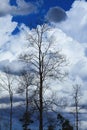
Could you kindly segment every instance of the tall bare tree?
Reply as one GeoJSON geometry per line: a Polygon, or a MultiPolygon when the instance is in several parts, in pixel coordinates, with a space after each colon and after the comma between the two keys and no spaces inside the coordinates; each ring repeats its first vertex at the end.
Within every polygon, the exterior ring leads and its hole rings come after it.
{"type": "Polygon", "coordinates": [[[24,130],[28,130],[28,128],[29,124],[33,122],[31,119],[32,112],[33,110],[31,112],[31,108],[29,111],[29,109],[32,105],[32,99],[34,96],[34,92],[32,87],[33,75],[29,73],[24,73],[19,77],[18,81],[19,81],[18,85],[19,83],[18,87],[19,86],[17,91],[18,91],[19,94],[23,94],[24,92],[25,98],[25,111],[23,117],[19,120],[22,121],[24,130]]]}
{"type": "Polygon", "coordinates": [[[56,78],[57,80],[61,80],[65,77],[66,73],[63,67],[66,66],[66,58],[63,54],[62,55],[60,50],[55,48],[58,48],[58,43],[55,47],[55,38],[54,40],[53,35],[49,36],[48,33],[52,30],[45,24],[41,26],[39,26],[35,29],[31,30],[29,34],[28,35],[28,41],[29,43],[27,47],[28,50],[26,54],[25,53],[26,59],[26,61],[28,61],[29,68],[31,68],[31,73],[33,73],[35,78],[35,82],[38,88],[38,103],[36,98],[35,101],[35,102],[39,111],[39,130],[43,130],[43,120],[44,102],[44,90],[46,86],[46,82],[48,84],[49,81],[49,85],[52,80],[55,82],[56,78]]]}
{"type": "Polygon", "coordinates": [[[13,110],[13,99],[14,87],[12,86],[16,85],[14,83],[14,78],[15,80],[14,76],[8,73],[7,72],[8,68],[6,71],[6,73],[2,73],[0,76],[0,87],[2,88],[2,92],[4,90],[8,92],[10,101],[10,126],[9,124],[10,128],[8,129],[12,130],[12,124],[13,110]]]}
{"type": "Polygon", "coordinates": [[[74,104],[75,110],[74,108],[75,118],[75,129],[78,130],[79,130],[79,117],[80,107],[81,109],[80,104],[80,100],[82,95],[81,94],[81,85],[77,84],[73,86],[73,94],[74,104]]]}

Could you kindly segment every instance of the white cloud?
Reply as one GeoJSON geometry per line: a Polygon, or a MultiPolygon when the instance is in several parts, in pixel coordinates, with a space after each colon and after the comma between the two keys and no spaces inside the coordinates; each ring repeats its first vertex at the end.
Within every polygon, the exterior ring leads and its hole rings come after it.
{"type": "MultiPolygon", "coordinates": [[[[85,90],[86,88],[87,80],[86,82],[87,74],[87,59],[85,54],[85,50],[87,46],[86,44],[87,42],[84,38],[84,37],[79,37],[77,33],[77,32],[81,35],[82,33],[82,36],[84,35],[86,30],[83,25],[87,23],[83,22],[81,22],[81,20],[80,15],[77,14],[79,13],[76,8],[73,7],[70,11],[67,12],[68,18],[67,20],[59,24],[57,24],[57,26],[51,30],[48,35],[54,35],[55,43],[61,50],[62,48],[62,54],[63,52],[66,56],[67,54],[67,59],[69,59],[69,69],[70,75],[69,79],[65,82],[59,85],[62,87],[58,89],[62,92],[63,89],[65,92],[67,87],[67,90],[71,91],[71,88],[70,88],[74,81],[77,79],[78,83],[84,84],[83,85],[85,90]],[[82,39],[85,40],[85,44],[83,43],[82,45],[82,39]],[[80,22],[77,22],[79,18],[79,20],[80,22]],[[76,26],[73,24],[77,23],[76,24],[76,26]],[[77,24],[78,23],[78,27],[77,24]],[[77,26],[77,28],[74,27],[76,27],[77,26]],[[74,35],[71,35],[72,34],[74,35]]],[[[12,16],[8,15],[7,16],[3,17],[0,18],[0,63],[2,63],[6,62],[6,66],[7,64],[12,67],[11,68],[12,70],[14,65],[15,65],[14,70],[17,72],[19,68],[22,70],[22,67],[25,67],[23,66],[20,67],[20,64],[23,62],[17,63],[16,59],[19,54],[24,50],[23,48],[26,43],[27,45],[27,32],[30,33],[32,32],[23,24],[20,27],[20,32],[14,36],[12,35],[11,34],[16,27],[18,26],[16,22],[12,22],[12,16]]],[[[84,14],[86,15],[86,8],[84,14]]],[[[86,3],[84,6],[85,9],[86,5],[86,3]]],[[[82,12],[82,17],[84,17],[83,14],[82,12]]],[[[83,8],[83,4],[82,5],[82,10],[83,8]]],[[[82,19],[82,21],[86,21],[84,20],[82,19]]],[[[83,3],[85,2],[81,2],[83,3]]],[[[57,47],[56,48],[57,50],[57,47]]]]}
{"type": "Polygon", "coordinates": [[[24,0],[16,0],[17,4],[17,6],[11,6],[10,4],[10,0],[2,0],[4,1],[0,1],[0,16],[3,16],[8,14],[15,15],[27,15],[31,13],[36,11],[37,10],[35,5],[29,2],[26,3],[24,0]]]}
{"type": "MultiPolygon", "coordinates": [[[[87,21],[87,3],[84,1],[78,2],[80,1],[75,1],[75,2],[72,7],[67,13],[68,18],[67,19],[67,20],[61,23],[55,25],[55,28],[51,30],[48,35],[54,34],[55,44],[56,45],[57,45],[56,49],[60,48],[61,50],[62,48],[62,53],[64,53],[67,57],[68,60],[69,58],[69,67],[68,65],[69,71],[69,79],[68,79],[60,84],[54,86],[56,86],[55,90],[57,91],[58,90],[59,92],[60,93],[59,95],[61,96],[69,94],[72,90],[72,87],[71,87],[74,82],[81,84],[82,84],[82,90],[84,97],[82,97],[83,103],[85,103],[87,102],[86,98],[87,86],[87,58],[85,54],[85,51],[87,47],[87,24],[86,19],[87,21]],[[57,90],[57,86],[58,86],[58,88],[57,90]]],[[[23,48],[26,43],[27,45],[27,32],[32,32],[23,24],[21,25],[19,29],[20,29],[20,32],[14,36],[12,34],[13,30],[18,26],[16,22],[12,22],[12,16],[8,15],[4,17],[1,17],[0,20],[0,68],[2,71],[3,67],[9,66],[10,70],[11,68],[12,73],[17,73],[25,68],[25,64],[22,62],[18,62],[16,59],[19,54],[24,50],[23,48]]],[[[6,7],[8,3],[7,0],[4,0],[5,2],[3,6],[3,11],[6,7]]],[[[20,7],[20,3],[19,1],[19,5],[20,7]]]]}
{"type": "Polygon", "coordinates": [[[65,20],[67,21],[61,22],[62,23],[55,25],[64,31],[67,35],[72,37],[72,38],[77,40],[78,41],[83,43],[87,42],[87,34],[86,36],[87,32],[87,2],[85,1],[75,1],[72,6],[72,7],[69,11],[65,12],[67,13],[67,17],[69,17],[65,20]]]}
{"type": "MultiPolygon", "coordinates": [[[[86,76],[87,78],[86,69],[87,63],[87,59],[85,55],[85,50],[87,46],[86,44],[81,44],[82,40],[84,40],[86,43],[86,39],[84,39],[84,37],[86,38],[86,33],[85,35],[86,29],[83,27],[86,26],[86,22],[85,20],[87,8],[87,3],[84,1],[82,1],[79,5],[77,0],[73,5],[72,9],[71,9],[67,12],[68,18],[67,20],[59,24],[55,24],[57,25],[55,29],[52,30],[52,34],[54,34],[54,36],[59,47],[62,48],[63,53],[66,54],[70,62],[70,71],[74,77],[75,75],[80,78],[85,79],[86,76]],[[79,15],[79,14],[81,10],[81,15],[79,15]],[[82,37],[78,36],[81,35],[82,35],[82,37]],[[76,7],[77,5],[77,9],[76,7]]],[[[16,22],[12,22],[12,16],[8,15],[4,17],[1,17],[0,20],[0,60],[4,60],[8,59],[11,60],[16,59],[17,56],[21,53],[23,49],[23,45],[27,43],[28,42],[26,39],[26,32],[30,32],[30,31],[26,26],[22,24],[20,28],[20,33],[16,34],[18,35],[12,36],[11,34],[16,27],[17,27],[17,23],[16,22]]],[[[6,6],[8,2],[7,0],[4,0],[3,6],[6,7],[6,6]]],[[[19,2],[19,6],[24,6],[21,3],[21,1],[17,1],[19,2]]],[[[49,34],[50,36],[50,33],[49,34]]]]}
{"type": "MultiPolygon", "coordinates": [[[[69,66],[70,77],[72,77],[71,80],[73,79],[74,80],[77,78],[81,79],[83,82],[82,81],[83,86],[86,86],[87,74],[87,59],[86,55],[87,47],[87,21],[86,23],[87,17],[87,2],[85,1],[75,1],[72,6],[72,8],[68,11],[66,13],[68,18],[64,21],[60,23],[55,23],[57,24],[52,23],[55,27],[54,33],[56,41],[58,41],[59,44],[57,45],[61,46],[62,50],[67,56],[67,57],[69,60],[70,65],[69,66]]],[[[79,84],[79,81],[78,82],[79,84]]]]}
{"type": "MultiPolygon", "coordinates": [[[[7,16],[5,17],[0,17],[0,54],[3,50],[4,52],[7,48],[6,47],[6,43],[9,43],[11,35],[11,34],[16,27],[17,25],[17,23],[15,22],[10,21],[12,20],[12,16],[7,16]]],[[[1,60],[3,57],[5,56],[1,57],[1,60]]]]}
{"type": "MultiPolygon", "coordinates": [[[[1,18],[0,19],[0,42],[0,60],[7,60],[9,59],[11,61],[16,59],[20,53],[24,50],[23,48],[26,43],[27,45],[28,40],[27,39],[27,33],[31,33],[31,31],[23,24],[21,25],[19,29],[21,31],[16,35],[11,35],[11,34],[16,27],[17,27],[17,23],[16,22],[12,22],[12,16],[6,16],[1,18]],[[4,22],[7,21],[6,23],[4,22]]],[[[79,42],[70,37],[57,27],[57,28],[52,29],[52,31],[48,33],[49,36],[54,35],[55,42],[55,46],[57,46],[61,49],[62,47],[62,51],[66,56],[67,54],[67,59],[69,59],[70,65],[69,70],[72,76],[77,77],[79,77],[85,79],[85,77],[87,77],[86,73],[87,59],[85,55],[85,46],[79,42]],[[78,68],[78,64],[82,64],[79,66],[78,68]],[[84,67],[84,70],[81,68],[84,67]],[[76,53],[80,51],[80,53],[76,53]]],[[[56,48],[57,50],[57,47],[56,48]]]]}
{"type": "Polygon", "coordinates": [[[27,39],[27,32],[29,32],[29,30],[23,23],[19,28],[20,32],[16,35],[12,35],[12,33],[18,25],[16,22],[12,22],[12,16],[8,15],[7,16],[1,17],[0,18],[0,69],[1,71],[5,71],[6,68],[9,69],[10,72],[8,73],[19,74],[22,72],[26,71],[27,68],[24,62],[22,61],[17,60],[17,58],[20,54],[21,53],[23,52],[24,48],[24,47],[27,43],[28,42],[27,39]]]}
{"type": "Polygon", "coordinates": [[[23,45],[27,42],[26,38],[26,34],[24,30],[23,31],[22,26],[21,24],[21,28],[18,29],[20,29],[20,33],[19,33],[16,35],[12,35],[12,33],[18,25],[16,22],[12,22],[12,16],[8,15],[4,17],[0,17],[0,60],[5,60],[7,59],[12,60],[16,58],[19,53],[20,55],[20,53],[22,50],[23,45]]]}

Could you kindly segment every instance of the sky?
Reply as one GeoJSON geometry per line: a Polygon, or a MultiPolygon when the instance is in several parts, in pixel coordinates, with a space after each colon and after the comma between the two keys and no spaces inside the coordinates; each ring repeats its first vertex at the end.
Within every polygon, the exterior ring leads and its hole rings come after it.
{"type": "MultiPolygon", "coordinates": [[[[76,77],[77,72],[85,81],[87,79],[86,68],[87,63],[86,59],[87,55],[87,35],[86,37],[87,28],[86,30],[87,24],[86,22],[87,18],[87,13],[86,15],[87,7],[87,2],[84,0],[75,0],[77,1],[69,0],[62,0],[64,1],[58,0],[50,0],[50,3],[45,0],[4,0],[2,1],[4,2],[0,1],[1,8],[0,6],[0,63],[1,63],[0,67],[2,71],[3,67],[3,66],[11,64],[11,61],[15,60],[14,62],[15,66],[15,70],[19,70],[16,67],[17,60],[17,56],[22,52],[24,44],[28,43],[27,42],[26,37],[27,32],[28,32],[32,29],[37,27],[35,26],[45,23],[52,25],[52,27],[54,27],[53,31],[55,31],[55,40],[56,38],[58,42],[61,42],[61,47],[63,51],[67,56],[69,59],[73,59],[69,62],[74,62],[74,65],[71,70],[76,77]],[[73,70],[76,70],[75,73],[73,70]]],[[[17,66],[17,67],[20,66],[21,62],[20,60],[17,66]]],[[[24,66],[23,64],[20,69],[21,69],[21,71],[24,66]]]]}
{"type": "MultiPolygon", "coordinates": [[[[86,95],[87,89],[86,90],[87,82],[87,31],[87,2],[84,0],[75,0],[77,1],[69,0],[48,0],[51,2],[47,2],[47,0],[4,0],[2,1],[4,2],[0,1],[0,50],[0,70],[2,70],[7,66],[12,70],[10,71],[14,70],[13,73],[15,72],[16,74],[24,68],[25,68],[25,64],[21,61],[17,61],[19,54],[24,51],[23,50],[24,45],[28,42],[26,38],[27,32],[31,32],[31,29],[36,27],[39,23],[39,25],[45,23],[49,24],[53,28],[52,32],[58,45],[62,50],[62,51],[66,56],[69,61],[69,77],[68,82],[63,85],[61,84],[59,85],[64,87],[69,86],[71,86],[74,81],[84,86],[84,95],[86,95]]],[[[86,96],[84,96],[84,102],[87,102],[86,96]]],[[[62,88],[63,87],[60,87],[58,91],[62,92],[62,88]]],[[[63,89],[66,93],[67,93],[66,89],[63,89]]],[[[68,91],[72,88],[69,87],[68,91]]]]}
{"type": "Polygon", "coordinates": [[[11,10],[11,9],[14,11],[10,12],[9,10],[9,13],[13,13],[12,12],[14,13],[13,21],[17,21],[20,24],[22,22],[26,24],[28,26],[32,28],[32,27],[36,27],[37,24],[41,24],[45,22],[46,21],[45,16],[49,10],[50,9],[57,6],[63,8],[65,10],[71,9],[70,8],[73,2],[73,0],[67,0],[69,1],[65,0],[64,1],[58,0],[50,0],[50,2],[47,2],[47,0],[24,0],[26,1],[22,0],[10,0],[10,4],[13,6],[17,6],[19,7],[18,11],[16,10],[15,12],[13,8],[9,9],[11,10]]]}
{"type": "MultiPolygon", "coordinates": [[[[23,48],[23,46],[26,42],[26,32],[30,29],[36,28],[37,25],[42,25],[40,24],[46,23],[48,24],[52,22],[56,23],[60,23],[61,21],[65,21],[66,18],[67,20],[67,16],[66,11],[70,9],[72,5],[73,1],[74,0],[68,0],[63,1],[59,0],[50,0],[50,2],[48,2],[45,0],[4,0],[2,1],[4,2],[0,1],[1,8],[0,6],[0,42],[1,40],[0,49],[0,63],[1,61],[0,69],[3,70],[5,65],[7,66],[8,65],[9,67],[9,62],[13,60],[16,60],[17,56],[19,55],[23,48]],[[4,63],[4,67],[3,65],[4,63]]],[[[17,66],[17,67],[20,66],[21,62],[20,60],[17,66]]],[[[15,66],[16,66],[17,61],[14,61],[15,66]]],[[[23,64],[20,69],[24,68],[23,64]]],[[[19,69],[15,67],[16,70],[16,71],[19,69]]],[[[10,66],[12,66],[11,64],[10,66]]]]}
{"type": "MultiPolygon", "coordinates": [[[[81,88],[83,93],[82,104],[86,104],[87,102],[87,97],[86,99],[87,91],[87,2],[84,0],[47,0],[4,0],[2,1],[4,2],[0,1],[0,70],[3,71],[5,67],[9,67],[12,73],[18,74],[20,70],[21,73],[23,69],[26,68],[25,64],[17,59],[20,53],[23,52],[24,47],[27,43],[28,42],[26,37],[28,33],[32,33],[30,31],[38,25],[42,25],[40,24],[46,23],[51,26],[52,26],[52,33],[54,37],[58,47],[61,48],[63,54],[65,54],[69,62],[69,68],[68,66],[69,75],[67,80],[59,84],[60,88],[56,87],[56,82],[55,84],[55,88],[52,89],[56,90],[56,88],[59,92],[59,95],[62,95],[64,93],[65,96],[70,92],[72,91],[72,84],[78,83],[82,86],[81,88]]],[[[50,33],[47,34],[50,35],[50,33]]]]}

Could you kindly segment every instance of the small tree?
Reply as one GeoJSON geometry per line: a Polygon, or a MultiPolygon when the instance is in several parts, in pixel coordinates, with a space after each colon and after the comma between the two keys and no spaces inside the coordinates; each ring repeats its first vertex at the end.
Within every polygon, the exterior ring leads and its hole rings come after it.
{"type": "Polygon", "coordinates": [[[73,128],[68,119],[64,118],[61,114],[58,114],[57,117],[58,122],[58,126],[62,127],[59,129],[64,130],[73,130],[73,128]]]}

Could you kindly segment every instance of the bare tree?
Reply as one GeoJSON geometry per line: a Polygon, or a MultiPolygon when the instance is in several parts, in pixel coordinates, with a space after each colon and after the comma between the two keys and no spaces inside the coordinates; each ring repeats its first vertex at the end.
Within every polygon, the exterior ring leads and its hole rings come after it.
{"type": "Polygon", "coordinates": [[[6,73],[2,73],[0,76],[0,86],[3,92],[3,90],[4,90],[8,92],[10,101],[10,130],[12,130],[12,124],[13,110],[13,94],[14,90],[13,83],[15,86],[14,82],[14,78],[15,80],[14,76],[8,73],[7,74],[7,70],[6,73]]]}
{"type": "Polygon", "coordinates": [[[73,94],[74,104],[75,110],[74,108],[75,120],[75,126],[76,130],[79,130],[79,119],[80,105],[81,94],[81,90],[80,87],[82,86],[77,84],[73,86],[73,94]]]}
{"type": "Polygon", "coordinates": [[[66,59],[64,55],[60,53],[62,52],[58,50],[60,49],[56,49],[58,45],[58,43],[56,47],[54,44],[55,44],[55,39],[54,41],[52,34],[49,38],[48,33],[48,32],[52,30],[48,27],[48,26],[44,24],[45,25],[39,26],[36,29],[32,30],[31,31],[28,35],[28,41],[29,43],[27,47],[28,51],[25,55],[26,57],[26,61],[28,61],[29,66],[31,69],[31,73],[33,73],[35,78],[35,82],[38,88],[38,99],[39,100],[35,99],[34,100],[39,111],[39,130],[43,130],[43,120],[44,102],[44,91],[47,85],[48,88],[52,79],[55,83],[56,78],[57,80],[61,80],[65,77],[66,73],[63,67],[66,66],[66,59]],[[47,82],[49,82],[48,86],[47,83],[47,82]],[[31,50],[33,51],[30,51],[31,50]]]}
{"type": "Polygon", "coordinates": [[[34,96],[34,92],[32,87],[33,75],[29,73],[25,73],[20,76],[18,82],[19,80],[19,86],[17,92],[21,94],[23,94],[24,92],[25,98],[25,111],[23,117],[19,120],[22,121],[24,130],[28,130],[28,125],[33,122],[31,119],[31,118],[32,113],[33,109],[32,112],[30,106],[31,108],[32,104],[32,100],[34,96]],[[30,109],[29,111],[29,107],[30,109]]]}

